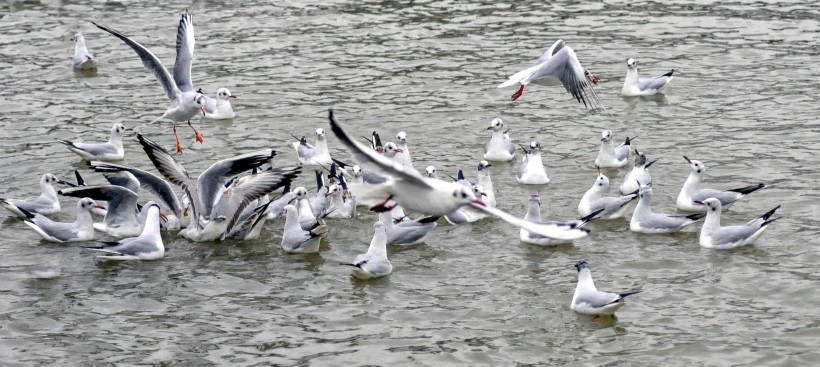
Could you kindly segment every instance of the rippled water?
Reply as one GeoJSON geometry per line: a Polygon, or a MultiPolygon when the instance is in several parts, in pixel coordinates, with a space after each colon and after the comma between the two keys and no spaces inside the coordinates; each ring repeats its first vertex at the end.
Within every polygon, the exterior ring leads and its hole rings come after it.
{"type": "MultiPolygon", "coordinates": [[[[601,128],[613,129],[617,138],[638,135],[637,146],[659,162],[653,168],[656,210],[670,211],[688,171],[682,153],[700,159],[708,166],[708,182],[721,188],[765,181],[768,187],[737,204],[724,217],[724,223],[741,223],[781,203],[783,217],[755,245],[732,251],[711,251],[698,247],[696,228],[670,236],[631,234],[625,220],[591,224],[594,233],[574,246],[548,248],[519,244],[516,229],[496,219],[462,227],[439,226],[424,245],[389,251],[395,272],[383,280],[357,282],[338,263],[366,250],[374,215],[365,212],[332,232],[320,255],[285,255],[279,248],[280,224],[269,224],[260,241],[198,244],[166,235],[167,257],[159,261],[98,265],[87,250],[44,242],[18,220],[4,214],[0,231],[0,364],[12,366],[117,364],[216,365],[366,365],[820,365],[817,221],[811,217],[818,209],[817,39],[819,14],[817,2],[626,2],[578,5],[573,2],[369,2],[207,2],[194,4],[197,44],[193,80],[212,96],[221,85],[238,94],[235,122],[200,123],[206,143],[197,145],[185,129],[186,152],[177,158],[195,175],[214,160],[262,147],[281,149],[280,164],[295,164],[288,133],[307,135],[326,124],[326,109],[333,106],[349,131],[362,136],[377,128],[386,137],[407,130],[416,166],[436,165],[441,173],[464,168],[471,177],[488,136],[484,128],[495,115],[504,118],[516,143],[539,139],[553,183],[543,187],[521,187],[513,181],[516,164],[495,164],[493,174],[501,208],[523,216],[527,194],[541,190],[547,218],[574,218],[578,200],[595,178],[594,164],[601,128]],[[494,88],[509,75],[527,65],[558,37],[574,47],[583,63],[603,78],[598,90],[611,115],[589,114],[559,88],[531,87],[515,104],[508,100],[513,91],[494,88]],[[575,315],[568,307],[577,278],[573,263],[587,258],[600,288],[615,290],[642,287],[645,291],[631,299],[614,320],[593,320],[575,315]],[[637,58],[645,75],[676,69],[676,77],[664,98],[624,99],[619,95],[627,57],[637,58]]],[[[125,45],[89,24],[95,19],[136,38],[171,66],[177,20],[186,3],[159,6],[136,2],[10,1],[0,11],[0,66],[4,91],[0,96],[0,197],[35,195],[37,179],[46,171],[68,178],[83,163],[53,140],[59,138],[103,139],[115,120],[137,127],[161,115],[167,102],[159,86],[125,45]],[[82,30],[101,67],[95,77],[76,76],[70,69],[73,33],[82,30]]],[[[140,126],[141,131],[170,148],[173,140],[166,124],[140,126]]],[[[126,144],[126,164],[151,168],[133,137],[126,144]]],[[[332,153],[348,158],[332,136],[332,153]]],[[[609,171],[613,184],[618,185],[624,172],[609,171]]],[[[103,179],[88,172],[89,182],[103,179]]]]}

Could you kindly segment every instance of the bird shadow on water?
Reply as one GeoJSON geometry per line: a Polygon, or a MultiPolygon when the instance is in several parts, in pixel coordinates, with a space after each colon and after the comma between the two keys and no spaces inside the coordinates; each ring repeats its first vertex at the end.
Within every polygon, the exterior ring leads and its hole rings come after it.
{"type": "Polygon", "coordinates": [[[639,103],[655,102],[656,106],[664,106],[668,105],[668,99],[664,93],[658,93],[652,96],[641,96],[633,97],[621,96],[627,106],[624,110],[631,111],[635,109],[639,103]]]}
{"type": "Polygon", "coordinates": [[[624,335],[629,331],[618,323],[618,319],[616,315],[606,316],[594,316],[578,314],[576,312],[576,316],[580,324],[597,330],[610,328],[614,331],[616,335],[624,335]]]}

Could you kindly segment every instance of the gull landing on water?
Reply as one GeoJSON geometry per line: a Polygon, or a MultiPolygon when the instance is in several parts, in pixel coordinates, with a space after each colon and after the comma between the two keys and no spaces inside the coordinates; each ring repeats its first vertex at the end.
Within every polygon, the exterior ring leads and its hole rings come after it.
{"type": "Polygon", "coordinates": [[[519,84],[519,90],[511,96],[513,101],[521,97],[525,86],[531,83],[547,86],[562,85],[579,102],[583,103],[585,107],[594,110],[600,109],[605,110],[603,105],[591,85],[598,83],[599,78],[595,76],[580,64],[574,51],[562,40],[558,40],[530,67],[513,75],[505,82],[501,84],[496,88],[503,88],[519,84]]]}
{"type": "Polygon", "coordinates": [[[663,90],[673,78],[674,68],[665,74],[652,78],[639,78],[638,74],[637,61],[631,58],[627,60],[627,73],[622,91],[622,96],[652,96],[663,90]]]}
{"type": "Polygon", "coordinates": [[[191,124],[190,119],[199,112],[205,117],[206,112],[205,108],[206,102],[205,96],[194,89],[191,78],[191,74],[194,46],[194,29],[190,12],[186,11],[181,17],[178,28],[176,40],[176,60],[172,76],[155,55],[142,45],[112,29],[92,22],[96,26],[120,39],[134,50],[142,61],[144,66],[152,72],[162,86],[171,103],[163,115],[155,121],[164,119],[171,120],[173,124],[173,130],[176,141],[176,152],[182,152],[182,147],[176,131],[176,123],[186,121],[194,132],[196,141],[202,143],[203,139],[198,131],[191,124]]]}

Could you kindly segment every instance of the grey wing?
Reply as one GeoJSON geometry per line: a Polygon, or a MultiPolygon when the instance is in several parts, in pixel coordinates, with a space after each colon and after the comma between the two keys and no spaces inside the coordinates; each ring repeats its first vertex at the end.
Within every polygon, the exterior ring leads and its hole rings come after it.
{"type": "Polygon", "coordinates": [[[108,181],[110,184],[123,187],[129,189],[135,193],[139,193],[140,182],[134,175],[127,171],[122,171],[118,172],[104,172],[103,175],[108,181]]]}
{"type": "Polygon", "coordinates": [[[18,208],[34,213],[38,212],[40,210],[53,207],[55,203],[48,199],[40,196],[35,198],[27,200],[15,199],[5,199],[10,203],[18,208]]]}
{"type": "Polygon", "coordinates": [[[101,251],[119,254],[137,256],[140,254],[153,252],[157,250],[157,244],[150,239],[138,237],[131,238],[128,238],[120,241],[118,245],[103,248],[101,251]]]}
{"type": "Polygon", "coordinates": [[[503,140],[506,148],[509,153],[514,156],[516,152],[516,148],[509,138],[505,133],[503,140]]]}
{"type": "Polygon", "coordinates": [[[533,66],[543,63],[549,60],[555,53],[559,51],[565,46],[565,42],[559,39],[542,54],[542,56],[533,63],[533,66]]]}
{"type": "Polygon", "coordinates": [[[652,215],[646,218],[643,218],[640,223],[642,227],[650,228],[655,229],[672,229],[680,227],[692,221],[692,220],[683,216],[671,216],[663,214],[657,213],[652,213],[652,215]]]}
{"type": "Polygon", "coordinates": [[[259,167],[268,162],[275,156],[276,152],[272,150],[267,150],[263,152],[250,153],[237,156],[219,161],[213,164],[200,175],[197,182],[197,186],[199,191],[199,199],[202,205],[200,214],[206,218],[210,218],[214,203],[219,192],[230,179],[242,173],[259,167]]]}
{"type": "Polygon", "coordinates": [[[367,183],[368,184],[374,184],[374,185],[383,183],[387,181],[387,178],[385,177],[369,171],[362,171],[362,176],[363,182],[367,183]]]}
{"type": "Polygon", "coordinates": [[[139,187],[157,196],[177,217],[181,217],[183,209],[169,182],[158,176],[146,171],[131,167],[114,164],[95,162],[90,162],[90,166],[98,172],[103,172],[104,175],[107,172],[128,172],[137,180],[139,187]]]}
{"type": "Polygon", "coordinates": [[[549,77],[557,79],[561,81],[567,91],[577,100],[582,103],[588,108],[594,109],[603,108],[603,106],[592,86],[585,76],[584,69],[580,64],[573,50],[569,47],[563,47],[554,54],[552,58],[534,73],[530,76],[530,80],[535,80],[541,78],[549,77]]]}
{"type": "Polygon", "coordinates": [[[37,214],[32,221],[46,233],[55,238],[62,241],[66,241],[77,237],[78,230],[73,223],[55,222],[44,216],[37,214]]]}
{"type": "Polygon", "coordinates": [[[464,224],[465,223],[469,223],[469,218],[465,212],[461,209],[460,209],[445,215],[445,219],[449,222],[454,225],[464,224]]]}
{"type": "Polygon", "coordinates": [[[606,215],[614,213],[621,209],[625,205],[634,199],[635,195],[628,195],[630,196],[612,197],[603,197],[596,201],[593,205],[592,211],[600,209],[604,209],[603,215],[606,215]]]}
{"type": "Polygon", "coordinates": [[[630,146],[626,145],[622,143],[622,144],[615,148],[616,158],[620,161],[622,161],[628,159],[629,155],[630,146]]]}
{"type": "Polygon", "coordinates": [[[435,223],[402,222],[393,227],[391,233],[388,234],[389,239],[389,243],[401,244],[413,242],[426,235],[435,227],[435,223]],[[407,223],[407,225],[403,224],[407,223]]]}
{"type": "Polygon", "coordinates": [[[716,198],[724,205],[731,203],[737,200],[741,195],[736,192],[726,191],[711,189],[702,189],[696,193],[692,195],[692,200],[703,201],[709,198],[716,198]]]}
{"type": "Polygon", "coordinates": [[[144,67],[150,70],[161,84],[167,95],[171,101],[175,100],[177,95],[181,91],[175,84],[171,76],[156,56],[143,46],[127,37],[107,27],[91,22],[96,26],[120,39],[133,49],[143,62],[144,67]]]}
{"type": "Polygon", "coordinates": [[[488,152],[489,152],[491,141],[492,140],[485,142],[484,150],[485,154],[488,152]]]}
{"type": "MultiPolygon", "coordinates": [[[[197,188],[193,183],[185,168],[180,164],[163,148],[156,143],[138,133],[137,137],[147,155],[157,170],[170,182],[182,188],[186,195],[188,196],[191,210],[191,218],[198,218],[201,205],[199,201],[199,194],[197,188]]],[[[199,220],[194,220],[195,223],[199,224],[199,220]]]]}
{"type": "Polygon", "coordinates": [[[191,79],[191,74],[194,46],[194,29],[190,12],[186,10],[185,14],[181,16],[176,39],[176,59],[173,72],[173,78],[178,89],[183,92],[190,92],[194,91],[191,79]]]}
{"type": "Polygon", "coordinates": [[[88,152],[89,154],[96,155],[112,154],[117,153],[117,149],[113,145],[106,143],[73,143],[72,146],[78,149],[88,152]]]}
{"type": "Polygon", "coordinates": [[[392,266],[386,258],[381,258],[377,259],[373,259],[369,260],[366,266],[365,266],[370,273],[376,275],[381,275],[386,274],[392,271],[392,266]]]}
{"type": "Polygon", "coordinates": [[[297,155],[300,159],[307,160],[311,158],[315,155],[315,149],[311,146],[309,144],[305,145],[300,144],[296,146],[297,155]]]}
{"type": "Polygon", "coordinates": [[[228,223],[225,232],[229,234],[238,221],[241,214],[249,203],[286,184],[296,177],[300,172],[299,168],[295,167],[290,167],[286,168],[276,168],[253,175],[232,187],[224,193],[219,205],[214,208],[214,215],[228,217],[228,223]],[[223,200],[229,200],[223,204],[223,200]]]}
{"type": "Polygon", "coordinates": [[[528,161],[529,157],[529,154],[527,154],[522,160],[517,173],[517,177],[519,178],[523,177],[523,175],[527,166],[528,161]]]}
{"type": "Polygon", "coordinates": [[[106,201],[108,204],[107,212],[104,221],[106,223],[136,222],[137,204],[138,197],[136,193],[124,187],[113,185],[101,185],[99,186],[84,186],[62,189],[58,193],[62,195],[81,198],[86,197],[96,200],[106,201]]]}
{"type": "Polygon", "coordinates": [[[595,308],[599,308],[617,302],[621,299],[620,295],[612,293],[597,291],[585,291],[579,293],[576,302],[579,303],[586,303],[595,308]]]}
{"type": "Polygon", "coordinates": [[[667,76],[659,76],[652,78],[640,78],[638,82],[638,86],[640,90],[659,90],[663,88],[667,84],[668,84],[671,78],[667,76]]]}
{"type": "Polygon", "coordinates": [[[352,139],[350,137],[335,120],[332,110],[329,110],[329,119],[332,130],[337,137],[343,144],[363,169],[369,170],[381,175],[392,177],[406,182],[426,188],[433,189],[417,171],[382,155],[377,154],[375,151],[352,139]]]}
{"type": "Polygon", "coordinates": [[[718,247],[722,245],[726,245],[731,244],[745,240],[752,236],[756,231],[760,229],[760,226],[756,225],[745,225],[741,226],[733,226],[723,227],[719,229],[712,234],[712,245],[718,247]]]}

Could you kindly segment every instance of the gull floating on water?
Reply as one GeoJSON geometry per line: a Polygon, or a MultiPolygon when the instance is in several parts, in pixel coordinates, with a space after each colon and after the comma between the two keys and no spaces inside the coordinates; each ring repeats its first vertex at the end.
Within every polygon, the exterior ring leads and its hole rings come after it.
{"type": "Polygon", "coordinates": [[[333,218],[348,218],[355,217],[357,204],[355,198],[350,194],[344,175],[339,174],[338,179],[338,183],[331,186],[327,195],[330,196],[330,201],[328,209],[328,217],[333,218]]]}
{"type": "Polygon", "coordinates": [[[666,87],[673,78],[674,69],[670,70],[669,72],[659,76],[651,78],[639,78],[637,65],[637,61],[631,58],[626,60],[627,66],[627,72],[622,91],[622,95],[627,96],[649,96],[654,95],[666,87]]]}
{"type": "Polygon", "coordinates": [[[98,207],[97,203],[93,200],[89,198],[81,198],[77,204],[77,216],[75,222],[55,222],[46,217],[41,214],[35,214],[22,210],[27,217],[24,222],[33,229],[44,239],[48,241],[61,243],[65,242],[86,241],[93,239],[94,233],[93,220],[91,216],[91,211],[94,207],[98,207]]]}
{"type": "Polygon", "coordinates": [[[572,96],[586,107],[594,110],[599,109],[604,109],[603,105],[592,87],[599,80],[580,64],[573,49],[565,45],[564,40],[558,40],[548,49],[544,53],[532,66],[513,75],[505,82],[499,85],[498,89],[519,84],[520,88],[512,97],[513,101],[517,99],[523,94],[524,87],[531,83],[548,86],[563,85],[572,96]]]}
{"type": "Polygon", "coordinates": [[[621,194],[625,195],[639,189],[638,181],[643,185],[651,186],[652,179],[648,168],[658,160],[654,160],[648,163],[645,154],[635,149],[634,150],[636,155],[633,167],[624,177],[623,183],[620,187],[621,194]]]}
{"type": "Polygon", "coordinates": [[[457,183],[422,177],[419,173],[378,154],[350,137],[333,118],[333,110],[329,110],[329,118],[332,131],[363,168],[373,170],[390,178],[387,182],[378,185],[350,184],[350,188],[356,198],[369,203],[377,203],[370,209],[376,211],[386,211],[391,209],[389,203],[393,202],[412,212],[435,216],[449,213],[463,206],[468,205],[490,214],[518,227],[523,227],[532,232],[561,239],[573,239],[585,236],[588,230],[571,226],[535,224],[513,216],[505,212],[489,206],[476,198],[471,189],[457,183]]]}
{"type": "MultiPolygon", "coordinates": [[[[573,241],[560,240],[531,233],[525,229],[521,228],[519,233],[520,239],[522,242],[540,245],[553,245],[565,243],[570,243],[573,241]]],[[[529,203],[527,212],[524,218],[525,220],[536,223],[561,223],[556,221],[542,222],[540,210],[541,206],[540,194],[536,193],[531,195],[528,201],[529,203]]],[[[580,227],[584,225],[595,218],[603,209],[601,209],[587,216],[574,221],[562,223],[568,225],[574,224],[580,227]]]]}
{"type": "Polygon", "coordinates": [[[176,131],[176,123],[186,121],[194,132],[196,141],[201,143],[203,140],[200,134],[191,124],[190,119],[198,113],[206,114],[205,107],[205,96],[195,90],[192,83],[191,72],[194,48],[194,29],[191,15],[187,10],[181,17],[178,28],[176,40],[176,59],[172,76],[155,55],[142,45],[112,29],[92,22],[96,26],[120,39],[135,51],[142,61],[144,66],[152,72],[164,89],[170,101],[170,105],[162,116],[156,120],[171,120],[176,141],[176,151],[181,153],[182,147],[176,131]]]}
{"type": "Polygon", "coordinates": [[[296,207],[292,205],[286,205],[284,209],[285,213],[285,220],[284,229],[280,245],[283,250],[290,253],[313,253],[318,252],[322,233],[317,233],[312,230],[320,227],[320,223],[316,222],[313,228],[304,229],[300,224],[300,219],[296,207]]]}
{"type": "Polygon", "coordinates": [[[74,70],[81,71],[97,71],[97,65],[91,53],[87,49],[85,39],[81,33],[77,33],[74,37],[75,47],[74,55],[72,61],[72,66],[74,70]]]}
{"type": "Polygon", "coordinates": [[[436,167],[431,165],[432,166],[427,166],[425,169],[425,177],[429,178],[436,179],[438,178],[437,174],[436,167]]]}
{"type": "Polygon", "coordinates": [[[609,187],[609,180],[601,171],[598,167],[598,175],[596,180],[592,187],[585,193],[580,202],[578,207],[578,211],[581,216],[587,216],[596,211],[603,210],[596,219],[613,219],[623,217],[628,207],[629,203],[636,199],[638,195],[638,191],[619,197],[605,197],[604,195],[607,191],[609,187]]]}
{"type": "Polygon", "coordinates": [[[129,260],[155,260],[164,257],[165,249],[160,233],[160,208],[158,204],[150,202],[144,207],[147,213],[144,227],[141,233],[136,237],[126,238],[116,242],[107,242],[105,246],[90,249],[107,253],[96,257],[97,259],[104,260],[124,261],[129,260]]]}
{"type": "Polygon", "coordinates": [[[762,183],[739,188],[727,190],[703,189],[700,186],[707,167],[699,161],[684,156],[683,158],[690,164],[690,173],[681,190],[676,202],[677,208],[684,211],[704,211],[705,207],[697,202],[713,197],[719,200],[724,208],[727,208],[736,201],[743,197],[766,186],[762,183]]]}
{"type": "Polygon", "coordinates": [[[622,293],[613,293],[598,291],[594,284],[591,274],[590,266],[587,262],[582,260],[575,265],[578,272],[578,280],[571,304],[571,309],[580,314],[597,316],[602,315],[612,315],[621,307],[625,304],[625,297],[642,292],[639,290],[635,290],[622,293]]]}
{"type": "Polygon", "coordinates": [[[324,130],[320,128],[316,130],[316,144],[315,146],[308,143],[306,137],[302,136],[298,142],[293,142],[292,145],[296,151],[298,160],[303,166],[310,167],[317,171],[321,170],[322,166],[330,166],[333,162],[329,153],[327,142],[324,130]]]}
{"type": "Polygon", "coordinates": [[[54,183],[69,184],[64,181],[60,180],[52,174],[46,173],[41,177],[40,184],[41,193],[37,198],[21,199],[6,199],[0,198],[0,205],[24,220],[27,217],[23,210],[33,213],[37,213],[45,215],[55,214],[60,212],[61,208],[56,189],[53,186],[54,183]]]}
{"type": "Polygon", "coordinates": [[[746,245],[751,244],[767,229],[769,224],[781,218],[769,219],[781,207],[779,205],[761,216],[750,221],[743,225],[738,225],[723,227],[720,226],[721,206],[721,201],[715,198],[710,198],[701,202],[707,208],[706,217],[700,235],[699,242],[702,247],[714,249],[730,249],[746,245]]]}
{"type": "Polygon", "coordinates": [[[391,273],[393,268],[387,257],[386,248],[386,244],[387,240],[385,224],[378,220],[373,226],[375,232],[367,252],[356,257],[352,263],[340,263],[346,265],[353,267],[352,274],[356,277],[362,279],[367,279],[383,277],[391,273]]]}
{"type": "Polygon", "coordinates": [[[218,120],[227,120],[236,118],[229,99],[236,99],[236,95],[232,94],[228,89],[223,87],[218,89],[216,98],[205,96],[205,113],[204,117],[207,119],[218,120]]]}
{"type": "Polygon", "coordinates": [[[115,161],[124,159],[124,150],[122,140],[124,132],[131,129],[126,129],[122,124],[116,123],[112,126],[109,140],[105,143],[77,143],[67,140],[57,139],[58,142],[67,146],[69,150],[88,161],[96,160],[101,161],[115,161]]]}
{"type": "Polygon", "coordinates": [[[596,166],[606,168],[618,168],[622,167],[628,163],[629,153],[631,146],[631,140],[636,139],[627,137],[624,143],[615,148],[612,143],[613,137],[611,130],[602,130],[601,147],[595,161],[596,166]]]}
{"type": "Polygon", "coordinates": [[[407,140],[407,135],[404,131],[400,131],[396,136],[397,146],[399,150],[398,154],[393,158],[398,162],[406,166],[414,169],[411,157],[407,140]]]}
{"type": "Polygon", "coordinates": [[[483,158],[489,161],[510,161],[514,159],[516,150],[507,132],[510,130],[504,130],[504,124],[501,118],[494,118],[491,122],[487,130],[492,130],[492,135],[489,141],[486,143],[484,148],[485,152],[483,158]]]}
{"type": "Polygon", "coordinates": [[[532,141],[529,146],[530,150],[526,150],[522,145],[522,149],[525,153],[516,175],[516,181],[522,184],[546,184],[550,182],[545,166],[543,164],[541,154],[541,145],[536,141],[532,141]]]}
{"type": "Polygon", "coordinates": [[[639,200],[630,220],[630,230],[636,232],[652,234],[661,233],[670,233],[679,231],[685,227],[703,218],[705,213],[698,213],[690,215],[670,215],[658,213],[654,213],[651,208],[652,190],[651,186],[645,185],[641,186],[641,181],[639,192],[639,200]]]}

